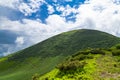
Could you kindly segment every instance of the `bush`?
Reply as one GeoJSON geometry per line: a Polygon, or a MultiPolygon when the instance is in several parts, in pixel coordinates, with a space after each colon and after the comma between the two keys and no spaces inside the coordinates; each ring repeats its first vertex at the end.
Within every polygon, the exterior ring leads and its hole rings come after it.
{"type": "Polygon", "coordinates": [[[120,44],[118,45],[116,45],[116,49],[120,49],[120,44]]]}
{"type": "Polygon", "coordinates": [[[86,55],[82,54],[79,54],[79,55],[72,58],[71,57],[71,61],[80,60],[78,61],[86,59],[86,55]]]}
{"type": "Polygon", "coordinates": [[[71,61],[78,60],[80,61],[86,59],[93,59],[93,56],[91,55],[87,55],[81,54],[79,55],[72,58],[71,57],[71,61]]]}
{"type": "Polygon", "coordinates": [[[106,50],[108,51],[112,51],[112,48],[107,48],[106,50]]]}
{"type": "Polygon", "coordinates": [[[64,63],[58,65],[57,67],[60,71],[64,71],[75,70],[78,68],[83,68],[86,63],[84,62],[81,63],[77,60],[73,61],[67,61],[64,63]]]}
{"type": "Polygon", "coordinates": [[[86,55],[91,54],[89,53],[94,54],[100,54],[105,55],[105,53],[103,49],[97,48],[95,49],[88,49],[84,51],[80,51],[75,54],[72,55],[72,57],[75,57],[81,55],[81,54],[86,55]]]}
{"type": "Polygon", "coordinates": [[[113,56],[120,56],[120,50],[113,50],[112,53],[113,56]]]}
{"type": "Polygon", "coordinates": [[[49,80],[47,76],[44,80],[49,80]]]}
{"type": "Polygon", "coordinates": [[[32,80],[38,80],[39,78],[39,74],[35,73],[37,74],[35,74],[32,76],[32,80]]]}
{"type": "Polygon", "coordinates": [[[80,51],[72,55],[72,57],[79,56],[81,54],[87,55],[91,52],[89,51],[80,51]]]}
{"type": "Polygon", "coordinates": [[[89,52],[92,54],[100,54],[105,55],[105,52],[103,50],[99,49],[94,49],[89,52]]]}

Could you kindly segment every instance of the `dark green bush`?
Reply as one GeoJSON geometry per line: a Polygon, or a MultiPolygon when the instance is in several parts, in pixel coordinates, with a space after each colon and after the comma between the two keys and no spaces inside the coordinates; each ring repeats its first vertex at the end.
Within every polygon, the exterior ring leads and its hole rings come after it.
{"type": "Polygon", "coordinates": [[[38,80],[40,75],[36,73],[36,75],[35,73],[32,77],[32,80],[38,80]]]}
{"type": "Polygon", "coordinates": [[[120,49],[120,44],[118,45],[116,45],[116,49],[120,49]]]}
{"type": "Polygon", "coordinates": [[[91,55],[87,55],[86,58],[87,59],[93,59],[95,57],[91,55]]]}
{"type": "Polygon", "coordinates": [[[107,48],[106,50],[108,51],[112,51],[112,48],[107,48]]]}
{"type": "Polygon", "coordinates": [[[81,54],[79,55],[72,58],[71,57],[71,61],[78,60],[80,61],[86,59],[93,59],[93,56],[91,55],[87,55],[81,54]]]}
{"type": "Polygon", "coordinates": [[[113,56],[120,56],[120,50],[113,50],[112,53],[113,56]]]}
{"type": "Polygon", "coordinates": [[[84,62],[80,63],[80,61],[78,60],[74,60],[76,61],[67,61],[63,63],[58,65],[57,67],[60,71],[64,71],[75,70],[78,68],[83,68],[86,63],[84,62]]]}
{"type": "Polygon", "coordinates": [[[49,80],[47,76],[44,80],[49,80]]]}
{"type": "Polygon", "coordinates": [[[79,54],[79,55],[72,58],[71,57],[71,61],[80,60],[78,61],[86,59],[86,55],[82,54],[79,54]]]}
{"type": "Polygon", "coordinates": [[[91,53],[92,54],[100,54],[105,55],[104,49],[98,48],[94,49],[89,49],[82,51],[77,52],[77,53],[72,55],[72,57],[78,56],[82,54],[85,55],[87,55],[91,53]]]}
{"type": "Polygon", "coordinates": [[[85,50],[87,51],[80,51],[72,55],[72,57],[73,57],[77,56],[81,54],[87,55],[91,52],[88,50],[89,51],[85,50]]]}
{"type": "Polygon", "coordinates": [[[89,52],[92,54],[100,54],[105,55],[105,52],[103,50],[99,49],[94,49],[89,52]]]}

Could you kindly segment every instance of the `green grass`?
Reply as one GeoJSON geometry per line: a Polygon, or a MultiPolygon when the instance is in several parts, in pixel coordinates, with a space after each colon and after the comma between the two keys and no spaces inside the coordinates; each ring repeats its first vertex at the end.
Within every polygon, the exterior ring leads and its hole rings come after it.
{"type": "Polygon", "coordinates": [[[105,54],[98,53],[100,52],[99,50],[97,54],[89,53],[92,51],[90,50],[86,50],[82,52],[79,52],[68,58],[64,62],[57,66],[61,66],[54,69],[48,73],[43,75],[44,76],[38,76],[40,77],[36,80],[120,80],[120,60],[119,62],[120,58],[120,52],[118,56],[114,55],[113,55],[112,51],[119,50],[114,48],[115,49],[111,49],[111,51],[109,51],[105,49],[99,49],[105,52],[105,54]],[[80,62],[81,64],[81,62],[85,63],[84,66],[85,67],[76,67],[77,65],[71,68],[70,67],[75,64],[73,64],[69,65],[70,62],[76,61],[76,60],[80,62]],[[88,56],[92,56],[92,58],[89,58],[87,57],[83,59],[79,58],[84,56],[81,55],[81,54],[88,56]],[[83,54],[83,52],[87,52],[85,51],[89,51],[88,54],[83,54]],[[61,67],[62,65],[63,69],[61,71],[61,67]],[[74,69],[75,68],[77,69],[74,69]]]}
{"type": "Polygon", "coordinates": [[[70,56],[75,53],[81,50],[83,50],[89,48],[89,47],[94,48],[107,48],[111,47],[116,44],[120,43],[120,39],[119,38],[109,34],[102,32],[94,30],[88,30],[82,29],[84,30],[77,30],[66,32],[50,38],[42,42],[25,49],[15,53],[6,57],[0,58],[0,80],[30,80],[32,77],[32,75],[37,74],[42,75],[48,72],[54,68],[55,68],[55,66],[63,61],[68,56],[70,56]]]}
{"type": "MultiPolygon", "coordinates": [[[[55,65],[59,63],[57,62],[61,62],[58,60],[62,60],[60,59],[64,58],[64,56],[58,56],[54,57],[50,57],[43,59],[45,60],[38,58],[32,58],[32,57],[28,59],[27,59],[23,62],[22,63],[18,62],[17,67],[16,64],[12,64],[15,65],[15,66],[16,67],[12,66],[14,68],[10,68],[11,65],[7,64],[10,62],[6,62],[6,65],[4,65],[4,66],[9,65],[10,66],[6,66],[8,67],[8,70],[6,70],[2,73],[0,73],[1,77],[0,75],[0,80],[21,80],[21,76],[22,76],[22,80],[30,80],[31,79],[33,74],[37,73],[41,73],[42,71],[43,74],[49,71],[54,68],[55,65]],[[10,72],[12,73],[9,73],[10,72]]],[[[0,66],[2,65],[3,67],[2,63],[0,66]]],[[[0,71],[2,71],[2,67],[1,70],[0,71]]]]}

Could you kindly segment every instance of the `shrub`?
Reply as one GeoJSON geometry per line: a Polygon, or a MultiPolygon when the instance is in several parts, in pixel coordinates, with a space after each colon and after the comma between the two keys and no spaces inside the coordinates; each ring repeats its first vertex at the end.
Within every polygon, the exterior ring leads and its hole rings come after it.
{"type": "Polygon", "coordinates": [[[89,59],[93,59],[95,57],[91,55],[87,55],[86,58],[89,59]]]}
{"type": "Polygon", "coordinates": [[[120,44],[118,45],[116,45],[116,49],[120,49],[120,44]]]}
{"type": "Polygon", "coordinates": [[[44,80],[49,80],[47,76],[44,80]]]}
{"type": "Polygon", "coordinates": [[[71,57],[71,61],[80,60],[78,61],[86,59],[86,56],[88,55],[80,54],[79,55],[72,58],[71,57]]]}
{"type": "Polygon", "coordinates": [[[89,52],[92,54],[100,54],[105,55],[105,52],[103,50],[99,49],[94,49],[89,52]]]}
{"type": "Polygon", "coordinates": [[[77,60],[73,61],[67,61],[64,63],[58,65],[57,67],[60,71],[64,71],[75,70],[78,68],[83,68],[86,63],[85,62],[81,62],[81,63],[77,60]]]}
{"type": "Polygon", "coordinates": [[[88,55],[90,52],[86,50],[87,51],[81,51],[80,54],[88,55]]]}
{"type": "Polygon", "coordinates": [[[81,54],[87,55],[91,52],[89,51],[85,50],[87,51],[80,51],[75,54],[72,55],[72,57],[73,57],[77,56],[81,54]]]}
{"type": "Polygon", "coordinates": [[[89,53],[94,54],[100,54],[105,55],[105,53],[103,49],[97,48],[95,49],[88,49],[84,51],[80,51],[75,54],[72,55],[72,57],[75,57],[81,55],[81,54],[86,55],[91,54],[89,53]]]}
{"type": "Polygon", "coordinates": [[[87,55],[81,54],[79,55],[72,58],[71,57],[71,61],[78,60],[80,61],[86,59],[93,59],[93,56],[91,55],[87,55]]]}
{"type": "Polygon", "coordinates": [[[37,74],[35,74],[32,76],[32,80],[38,80],[39,78],[39,74],[35,73],[37,74]]]}
{"type": "Polygon", "coordinates": [[[112,51],[112,48],[107,48],[106,50],[108,51],[112,51]]]}
{"type": "Polygon", "coordinates": [[[120,50],[113,50],[112,53],[113,56],[120,56],[120,50]]]}

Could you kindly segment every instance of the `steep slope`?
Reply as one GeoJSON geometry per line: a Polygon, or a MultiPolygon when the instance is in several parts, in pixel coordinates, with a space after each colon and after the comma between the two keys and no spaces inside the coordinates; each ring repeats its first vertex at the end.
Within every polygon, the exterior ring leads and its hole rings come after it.
{"type": "Polygon", "coordinates": [[[112,35],[102,32],[94,30],[88,30],[85,29],[81,30],[76,30],[63,33],[48,39],[42,42],[32,46],[28,48],[13,54],[6,57],[0,59],[0,80],[29,80],[33,74],[38,73],[41,75],[49,71],[55,67],[58,63],[62,62],[65,58],[66,57],[80,50],[85,49],[90,47],[93,48],[107,48],[112,46],[118,43],[120,43],[120,39],[112,35]]]}
{"type": "Polygon", "coordinates": [[[35,75],[33,76],[33,80],[35,79],[36,80],[120,80],[120,45],[118,45],[114,47],[109,49],[98,49],[100,48],[94,49],[89,49],[82,51],[80,51],[76,53],[68,58],[63,62],[61,63],[54,69],[48,73],[44,75],[39,77],[39,75],[35,75]]]}

